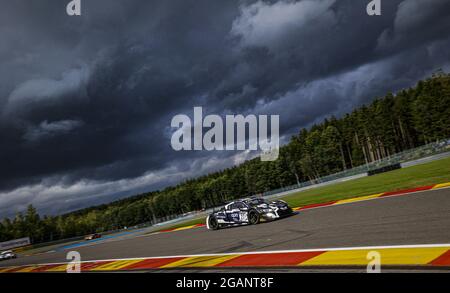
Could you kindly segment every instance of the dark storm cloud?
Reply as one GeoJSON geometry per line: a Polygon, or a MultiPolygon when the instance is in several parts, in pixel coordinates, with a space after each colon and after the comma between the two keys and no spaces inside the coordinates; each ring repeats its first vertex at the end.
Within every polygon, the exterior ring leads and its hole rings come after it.
{"type": "Polygon", "coordinates": [[[283,141],[297,131],[332,114],[339,115],[377,96],[412,85],[438,68],[448,69],[450,39],[446,30],[449,26],[449,2],[445,0],[411,0],[383,1],[383,16],[369,18],[364,11],[368,1],[303,0],[299,1],[115,1],[99,0],[83,1],[83,17],[68,17],[65,13],[65,1],[0,1],[0,136],[0,215],[10,215],[32,202],[43,213],[57,213],[176,183],[184,179],[236,164],[255,155],[250,153],[175,152],[170,147],[170,121],[173,115],[183,113],[191,115],[193,106],[203,106],[208,113],[259,113],[280,115],[283,141]]]}

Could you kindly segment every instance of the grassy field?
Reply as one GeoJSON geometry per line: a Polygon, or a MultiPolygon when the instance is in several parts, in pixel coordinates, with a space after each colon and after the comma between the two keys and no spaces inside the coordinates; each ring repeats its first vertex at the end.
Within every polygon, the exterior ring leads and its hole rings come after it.
{"type": "Polygon", "coordinates": [[[282,198],[295,207],[310,204],[344,199],[361,196],[369,195],[382,192],[392,191],[429,185],[450,182],[450,158],[440,160],[421,165],[414,166],[389,172],[332,185],[299,192],[282,198]]]}
{"type": "MultiPolygon", "coordinates": [[[[436,184],[450,182],[450,158],[446,158],[441,160],[397,170],[368,177],[357,179],[350,181],[312,189],[295,193],[282,198],[293,207],[297,207],[310,204],[319,203],[356,197],[369,195],[383,192],[392,191],[423,186],[436,184]]],[[[206,222],[204,218],[199,218],[180,223],[165,229],[177,228],[206,222]]]]}

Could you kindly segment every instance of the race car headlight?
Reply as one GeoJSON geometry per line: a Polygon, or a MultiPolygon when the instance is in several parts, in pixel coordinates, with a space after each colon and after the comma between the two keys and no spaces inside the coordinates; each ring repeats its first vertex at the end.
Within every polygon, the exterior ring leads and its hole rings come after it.
{"type": "Polygon", "coordinates": [[[271,218],[276,218],[275,214],[272,212],[270,212],[265,215],[271,218]]]}
{"type": "Polygon", "coordinates": [[[269,213],[273,211],[272,209],[268,208],[257,208],[258,212],[263,213],[269,213]]]}

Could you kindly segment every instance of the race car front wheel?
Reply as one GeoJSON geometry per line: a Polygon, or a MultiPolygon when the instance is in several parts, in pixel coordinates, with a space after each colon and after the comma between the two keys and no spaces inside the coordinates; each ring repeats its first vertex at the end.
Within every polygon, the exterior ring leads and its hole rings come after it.
{"type": "Polygon", "coordinates": [[[208,224],[209,228],[213,230],[217,230],[219,227],[219,225],[217,219],[214,217],[210,217],[212,216],[208,217],[208,224]]]}
{"type": "Polygon", "coordinates": [[[251,210],[248,215],[249,223],[253,225],[259,223],[260,217],[258,213],[254,210],[251,210]]]}

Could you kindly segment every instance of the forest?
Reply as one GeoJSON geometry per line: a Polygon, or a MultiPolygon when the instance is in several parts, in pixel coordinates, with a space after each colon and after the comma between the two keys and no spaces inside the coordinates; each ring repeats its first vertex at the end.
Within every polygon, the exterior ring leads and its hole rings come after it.
{"type": "Polygon", "coordinates": [[[450,75],[439,71],[426,80],[421,81],[414,87],[402,90],[395,94],[389,93],[338,118],[333,116],[307,129],[300,129],[298,133],[292,137],[289,143],[281,147],[279,158],[271,162],[262,162],[258,157],[234,167],[183,182],[177,185],[160,190],[134,196],[107,204],[88,208],[57,216],[40,216],[34,207],[30,205],[25,213],[18,213],[13,219],[5,218],[0,223],[0,241],[5,241],[30,236],[32,243],[38,243],[128,227],[144,223],[153,223],[159,219],[216,206],[233,199],[256,194],[306,181],[313,181],[322,176],[334,173],[378,160],[399,152],[441,139],[450,138],[450,75]]]}

